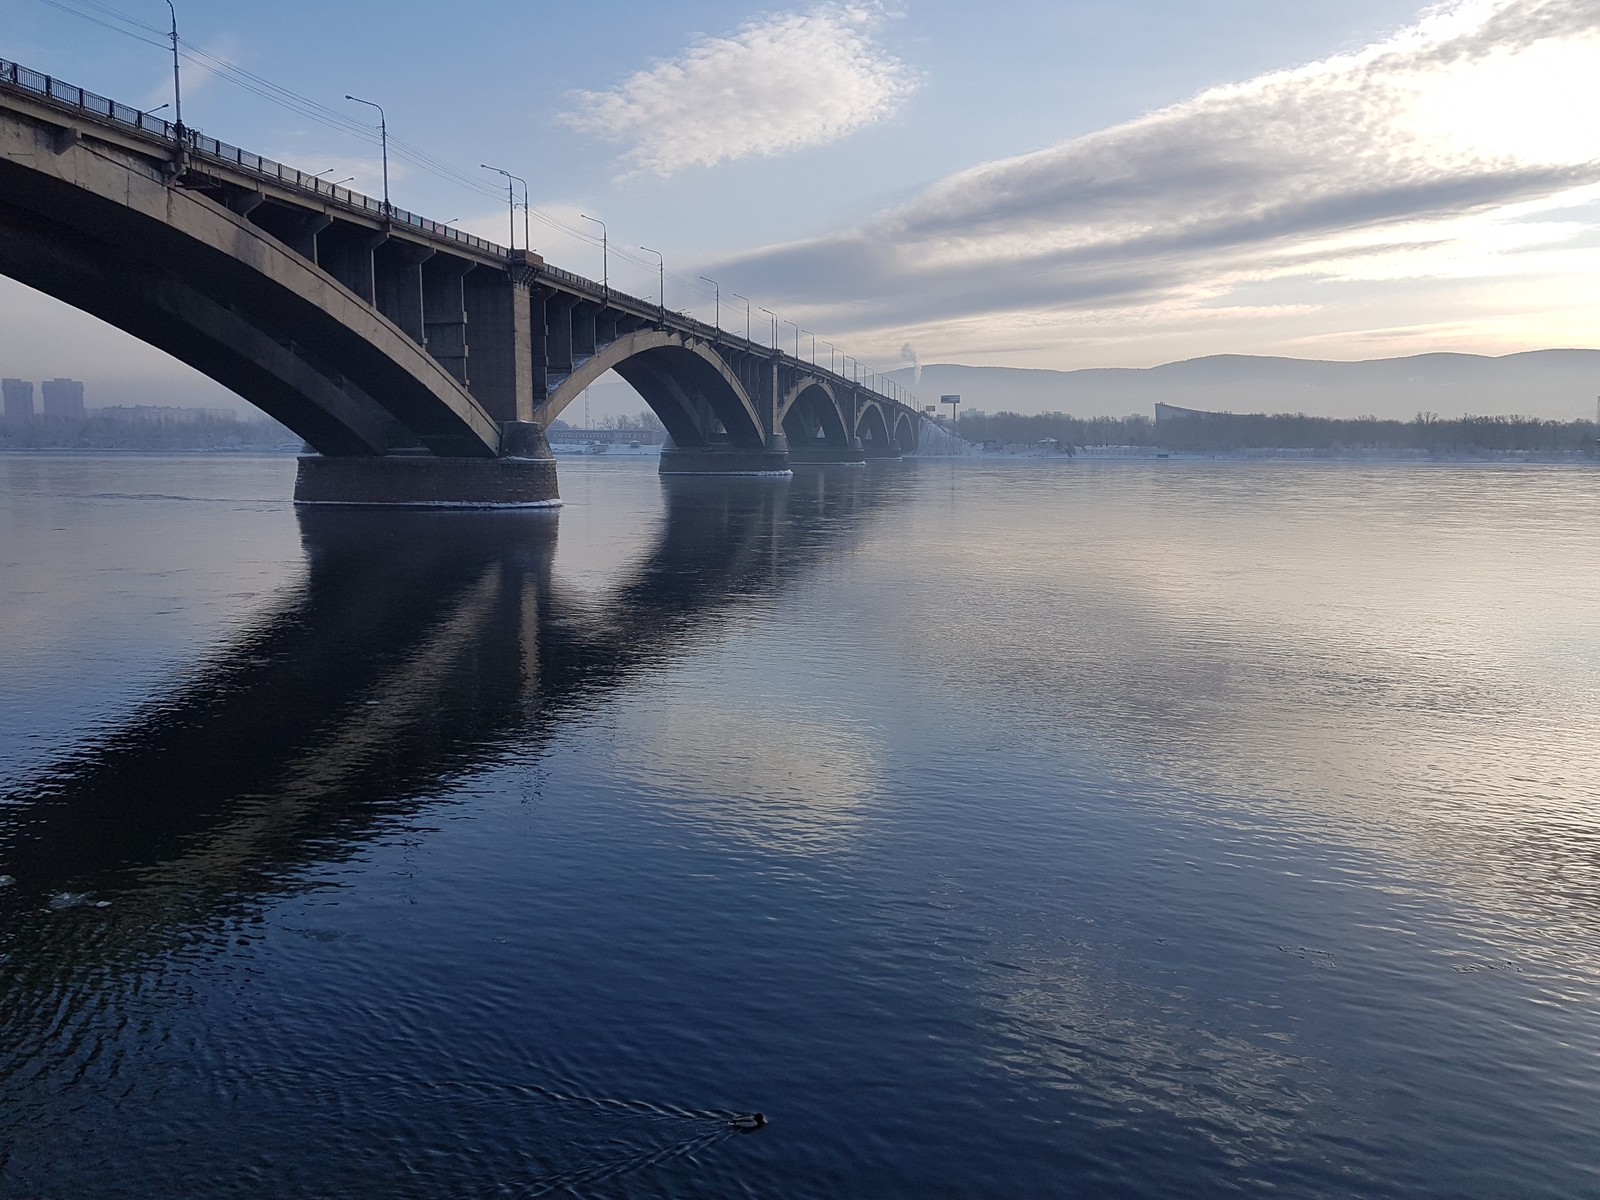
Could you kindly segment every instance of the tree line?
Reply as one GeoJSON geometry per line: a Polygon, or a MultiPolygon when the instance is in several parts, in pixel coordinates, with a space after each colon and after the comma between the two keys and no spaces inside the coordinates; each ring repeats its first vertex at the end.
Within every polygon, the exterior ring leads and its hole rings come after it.
{"type": "Polygon", "coordinates": [[[157,450],[198,449],[264,449],[299,448],[300,440],[284,426],[265,416],[242,418],[198,413],[192,418],[147,417],[139,420],[91,413],[80,417],[44,415],[0,417],[0,449],[134,449],[157,450]]]}
{"type": "Polygon", "coordinates": [[[1518,416],[1466,416],[1445,419],[1433,413],[1421,413],[1408,422],[1367,416],[1350,419],[1314,417],[1303,414],[1200,414],[1157,422],[1145,416],[1079,418],[1060,413],[1029,415],[999,412],[985,415],[965,414],[959,418],[958,432],[969,442],[996,446],[1033,445],[1053,439],[1065,454],[1080,446],[1136,446],[1195,452],[1290,449],[1337,452],[1412,451],[1441,455],[1530,452],[1560,454],[1595,454],[1597,431],[1595,421],[1560,421],[1518,416]]]}

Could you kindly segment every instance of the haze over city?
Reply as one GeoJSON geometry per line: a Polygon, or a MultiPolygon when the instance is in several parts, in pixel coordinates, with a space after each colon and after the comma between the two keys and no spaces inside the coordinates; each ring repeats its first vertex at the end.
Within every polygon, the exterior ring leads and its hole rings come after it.
{"type": "MultiPolygon", "coordinates": [[[[1219,353],[1351,361],[1445,350],[1489,355],[1591,345],[1600,263],[1600,12],[1586,0],[1469,0],[1426,7],[1390,0],[1284,5],[1253,0],[1111,6],[1016,2],[999,11],[948,2],[830,4],[762,9],[722,2],[640,8],[620,23],[578,9],[483,3],[454,6],[450,28],[473,46],[473,70],[435,60],[433,7],[399,2],[377,24],[357,5],[330,10],[292,0],[272,10],[185,7],[185,120],[207,132],[377,195],[382,186],[374,130],[346,92],[382,99],[399,149],[389,167],[396,203],[499,241],[522,237],[522,213],[509,226],[500,179],[477,164],[502,163],[530,181],[532,246],[553,263],[598,279],[603,269],[595,215],[608,223],[612,284],[654,297],[655,261],[640,244],[663,251],[668,306],[714,317],[709,275],[722,285],[722,324],[743,330],[742,294],[884,372],[919,362],[1050,369],[1142,367],[1219,353]],[[262,83],[347,113],[344,122],[262,83]]],[[[83,377],[102,402],[229,404],[226,392],[169,358],[13,282],[0,280],[0,367],[9,375],[83,377]]],[[[149,20],[145,29],[88,7],[97,24],[35,0],[2,0],[9,56],[108,95],[155,107],[171,98],[164,6],[121,10],[149,20]]],[[[620,383],[594,389],[607,406],[638,408],[620,383]]]]}

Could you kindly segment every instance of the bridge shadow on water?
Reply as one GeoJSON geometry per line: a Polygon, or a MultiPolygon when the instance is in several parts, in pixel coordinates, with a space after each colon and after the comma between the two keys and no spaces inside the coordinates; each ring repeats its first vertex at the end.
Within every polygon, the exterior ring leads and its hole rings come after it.
{"type": "Polygon", "coordinates": [[[663,479],[664,511],[653,545],[598,595],[565,588],[555,567],[559,517],[552,513],[299,510],[308,574],[269,613],[173,690],[0,796],[0,926],[0,956],[7,981],[0,999],[0,1077],[45,1034],[54,1005],[92,1002],[70,984],[86,972],[128,972],[300,885],[310,869],[343,860],[448,795],[466,779],[505,762],[534,763],[567,723],[604,702],[648,670],[692,653],[717,636],[745,605],[778,599],[789,583],[846,550],[902,485],[895,471],[845,470],[791,480],[663,479]],[[64,920],[66,908],[94,908],[104,896],[115,900],[92,920],[64,920]]]}

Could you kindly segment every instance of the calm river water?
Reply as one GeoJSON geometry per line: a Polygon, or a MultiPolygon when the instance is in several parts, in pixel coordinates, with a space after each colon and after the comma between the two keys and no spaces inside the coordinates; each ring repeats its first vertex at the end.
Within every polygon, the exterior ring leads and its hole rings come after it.
{"type": "Polygon", "coordinates": [[[0,477],[0,1196],[743,1197],[1594,1197],[1600,1181],[1600,473],[1582,468],[928,461],[746,480],[660,481],[647,461],[563,460],[560,513],[295,512],[290,458],[5,455],[0,477]]]}

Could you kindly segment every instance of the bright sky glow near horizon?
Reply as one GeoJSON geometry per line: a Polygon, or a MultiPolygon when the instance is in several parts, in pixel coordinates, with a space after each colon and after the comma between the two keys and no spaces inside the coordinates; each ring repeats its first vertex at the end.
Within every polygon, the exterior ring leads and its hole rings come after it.
{"type": "MultiPolygon", "coordinates": [[[[982,7],[954,0],[761,5],[714,0],[584,10],[577,6],[462,0],[447,11],[414,2],[330,7],[292,0],[268,8],[187,2],[178,5],[184,39],[228,62],[361,121],[347,91],[385,103],[392,134],[481,183],[482,191],[403,159],[390,164],[395,202],[504,242],[508,223],[488,161],[530,178],[534,246],[553,263],[598,278],[602,263],[588,212],[609,222],[614,285],[654,296],[653,245],[666,254],[668,305],[712,317],[708,275],[722,283],[724,325],[743,327],[742,293],[884,371],[904,364],[903,347],[927,362],[1054,368],[1141,366],[1220,352],[1355,360],[1447,349],[1490,354],[1600,342],[1600,5],[1593,0],[1311,0],[1291,6],[1272,0],[1026,0],[982,7]]],[[[164,28],[165,2],[64,0],[102,25],[40,0],[0,0],[1,55],[130,103],[170,100],[170,66],[156,33],[127,37],[113,12],[164,28]]],[[[312,171],[328,167],[378,193],[377,141],[311,112],[293,112],[193,63],[185,65],[184,118],[204,131],[312,171]]],[[[0,371],[95,377],[81,355],[153,386],[194,387],[192,371],[21,286],[0,280],[0,371]]]]}

